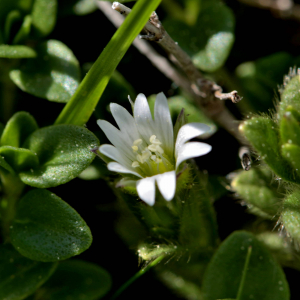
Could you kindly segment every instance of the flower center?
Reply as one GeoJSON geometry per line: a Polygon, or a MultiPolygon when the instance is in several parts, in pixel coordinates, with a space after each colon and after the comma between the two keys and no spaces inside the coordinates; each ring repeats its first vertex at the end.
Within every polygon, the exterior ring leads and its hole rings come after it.
{"type": "Polygon", "coordinates": [[[162,143],[155,135],[151,135],[149,139],[149,143],[144,143],[142,139],[138,139],[133,142],[132,149],[135,154],[136,152],[136,161],[132,161],[132,168],[140,168],[141,170],[146,176],[150,176],[169,171],[174,169],[174,166],[170,163],[170,159],[166,156],[164,152],[162,143]]]}

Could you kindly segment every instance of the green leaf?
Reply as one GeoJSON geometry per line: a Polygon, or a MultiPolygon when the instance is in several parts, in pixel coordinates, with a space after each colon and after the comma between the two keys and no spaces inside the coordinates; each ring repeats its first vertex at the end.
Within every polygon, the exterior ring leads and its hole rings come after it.
{"type": "Polygon", "coordinates": [[[33,260],[48,262],[62,260],[72,257],[81,253],[90,247],[92,240],[92,236],[89,228],[85,222],[76,211],[59,197],[45,189],[36,189],[27,193],[20,201],[17,207],[17,211],[15,219],[10,229],[12,244],[21,254],[33,260]]]}
{"type": "Polygon", "coordinates": [[[56,125],[43,128],[36,131],[28,138],[23,147],[30,149],[34,153],[36,153],[40,163],[39,167],[33,170],[20,173],[19,175],[22,181],[27,184],[35,187],[44,188],[53,187],[67,182],[78,176],[92,161],[96,155],[90,150],[99,146],[99,141],[92,133],[83,127],[72,125],[56,125]]]}
{"type": "Polygon", "coordinates": [[[267,214],[272,217],[276,214],[281,206],[280,193],[276,193],[276,188],[278,191],[278,187],[272,188],[270,183],[274,180],[272,172],[268,169],[261,169],[253,168],[248,171],[243,171],[232,181],[231,185],[234,190],[246,201],[248,205],[253,206],[261,210],[267,214]]]}
{"type": "Polygon", "coordinates": [[[64,300],[68,299],[77,300],[94,300],[102,298],[111,288],[111,278],[109,273],[101,267],[91,263],[79,260],[69,260],[60,263],[53,276],[37,291],[34,300],[64,300]]]}
{"type": "Polygon", "coordinates": [[[281,155],[279,147],[279,143],[278,128],[277,124],[269,118],[265,117],[254,117],[246,121],[240,126],[240,130],[251,143],[261,156],[261,157],[269,166],[275,173],[283,179],[292,182],[297,182],[298,178],[293,173],[289,164],[281,155]]]}
{"type": "Polygon", "coordinates": [[[298,114],[296,113],[292,110],[293,111],[286,111],[283,115],[280,122],[280,135],[282,144],[287,144],[285,143],[293,144],[299,146],[300,146],[300,124],[298,120],[297,121],[298,114]]]}
{"type": "Polygon", "coordinates": [[[299,92],[300,86],[300,80],[299,76],[294,76],[284,88],[284,90],[281,95],[281,101],[278,110],[280,120],[283,116],[288,106],[292,106],[296,111],[300,112],[300,96],[299,92]]]}
{"type": "Polygon", "coordinates": [[[158,6],[161,0],[139,0],[134,6],[132,11],[121,26],[116,32],[95,63],[91,69],[85,77],[74,95],[70,100],[58,117],[55,123],[58,124],[69,124],[82,125],[87,122],[94,110],[109,80],[120,61],[135,38],[142,29],[148,20],[151,14],[158,6]]]}
{"type": "Polygon", "coordinates": [[[31,294],[47,280],[55,270],[57,263],[46,263],[38,262],[28,259],[21,255],[9,245],[0,245],[0,299],[21,300],[25,298],[31,294]]]}
{"type": "Polygon", "coordinates": [[[24,17],[24,20],[21,26],[21,27],[16,35],[13,40],[12,44],[20,44],[26,40],[29,35],[31,28],[32,19],[30,15],[28,15],[24,17]]]}
{"type": "Polygon", "coordinates": [[[32,12],[32,25],[34,29],[36,36],[41,37],[48,35],[53,29],[55,25],[56,21],[57,5],[57,1],[55,0],[35,0],[33,5],[32,12]]]}
{"type": "MultiPolygon", "coordinates": [[[[0,167],[5,168],[4,169],[12,174],[16,174],[15,173],[14,169],[10,166],[2,156],[0,156],[0,167]]],[[[1,168],[0,169],[1,171],[1,168]]]]}
{"type": "Polygon", "coordinates": [[[164,26],[173,39],[178,42],[181,47],[191,56],[195,65],[204,71],[210,72],[214,72],[224,64],[229,54],[234,41],[234,16],[231,10],[223,3],[220,1],[215,0],[211,1],[201,1],[201,10],[196,22],[192,27],[180,21],[171,19],[164,21],[164,26]]]}
{"type": "Polygon", "coordinates": [[[226,298],[236,298],[240,284],[248,247],[252,246],[252,251],[242,291],[239,300],[253,299],[266,300],[286,300],[290,299],[289,288],[284,274],[281,268],[271,255],[259,241],[250,233],[242,231],[237,231],[229,236],[221,245],[212,259],[205,273],[202,288],[205,300],[213,300],[226,298]]]}
{"type": "Polygon", "coordinates": [[[80,78],[80,70],[78,61],[71,50],[61,42],[56,40],[49,40],[39,45],[38,45],[36,49],[38,56],[34,59],[24,61],[20,67],[10,71],[10,77],[17,86],[24,91],[33,95],[56,102],[67,102],[72,95],[73,95],[79,84],[80,78]]]}
{"type": "Polygon", "coordinates": [[[12,168],[18,173],[22,171],[26,171],[37,167],[39,163],[38,160],[37,156],[31,151],[27,149],[8,146],[4,146],[0,147],[0,155],[5,158],[5,159],[12,168]]]}
{"type": "Polygon", "coordinates": [[[294,239],[299,242],[300,240],[300,191],[296,189],[292,194],[288,195],[284,201],[283,206],[283,208],[280,220],[281,222],[288,234],[288,236],[294,239]]]}
{"type": "Polygon", "coordinates": [[[78,15],[85,15],[91,13],[97,9],[97,6],[94,0],[79,0],[74,4],[72,9],[75,14],[78,15]]]}
{"type": "Polygon", "coordinates": [[[6,145],[16,147],[21,147],[27,137],[36,130],[39,128],[33,116],[26,112],[16,112],[10,119],[7,123],[4,129],[3,133],[1,137],[0,144],[2,146],[6,145]]]}
{"type": "Polygon", "coordinates": [[[0,58],[15,58],[13,59],[22,58],[33,58],[37,56],[37,55],[36,51],[29,47],[21,45],[12,45],[14,46],[8,45],[0,45],[0,58]]]}
{"type": "Polygon", "coordinates": [[[4,26],[4,40],[8,43],[10,35],[12,25],[17,21],[21,19],[21,15],[20,11],[16,10],[13,10],[9,12],[6,18],[4,26]]]}

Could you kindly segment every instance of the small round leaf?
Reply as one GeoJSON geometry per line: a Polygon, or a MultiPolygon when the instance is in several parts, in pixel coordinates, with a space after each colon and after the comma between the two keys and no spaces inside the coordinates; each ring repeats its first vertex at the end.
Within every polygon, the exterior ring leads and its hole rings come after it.
{"type": "Polygon", "coordinates": [[[28,138],[23,147],[30,149],[34,153],[36,153],[40,163],[39,167],[33,170],[20,173],[19,175],[21,180],[26,184],[40,188],[44,188],[53,187],[67,182],[78,176],[81,172],[87,168],[96,155],[90,150],[98,146],[99,142],[95,135],[83,127],[72,125],[54,125],[37,130],[28,138]]]}
{"type": "MultiPolygon", "coordinates": [[[[19,88],[26,92],[45,99],[56,102],[67,102],[72,95],[73,95],[79,84],[80,78],[80,70],[78,61],[71,50],[61,42],[56,40],[49,40],[41,44],[36,49],[38,56],[34,59],[24,61],[20,68],[12,70],[10,73],[10,77],[19,88]]],[[[0,57],[1,55],[1,47],[0,49],[0,57]]]]}
{"type": "Polygon", "coordinates": [[[29,192],[23,197],[18,205],[15,219],[11,227],[11,241],[15,248],[23,255],[33,260],[48,262],[62,260],[72,257],[81,253],[90,247],[92,240],[92,236],[89,228],[85,222],[75,210],[60,198],[47,190],[41,189],[36,189],[29,192]]]}
{"type": "Polygon", "coordinates": [[[36,130],[38,129],[38,126],[35,120],[29,113],[21,111],[14,114],[7,123],[2,134],[0,142],[1,146],[8,145],[8,146],[19,147],[22,145],[27,137],[36,130]]]}
{"type": "Polygon", "coordinates": [[[0,299],[19,300],[23,299],[31,294],[45,282],[51,275],[54,271],[57,265],[56,263],[44,263],[35,261],[28,259],[21,255],[10,245],[0,245],[0,299]]]}

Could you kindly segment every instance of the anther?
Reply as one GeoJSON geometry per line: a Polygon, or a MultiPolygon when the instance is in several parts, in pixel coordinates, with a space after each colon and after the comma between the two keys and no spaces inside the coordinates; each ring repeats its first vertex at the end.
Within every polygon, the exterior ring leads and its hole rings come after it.
{"type": "Polygon", "coordinates": [[[139,167],[139,163],[137,161],[133,161],[132,166],[134,168],[139,167]]]}
{"type": "Polygon", "coordinates": [[[137,152],[138,150],[138,146],[134,145],[133,144],[132,148],[134,152],[137,152]]]}
{"type": "Polygon", "coordinates": [[[133,144],[134,146],[138,146],[142,144],[142,139],[138,139],[134,141],[133,144]]]}

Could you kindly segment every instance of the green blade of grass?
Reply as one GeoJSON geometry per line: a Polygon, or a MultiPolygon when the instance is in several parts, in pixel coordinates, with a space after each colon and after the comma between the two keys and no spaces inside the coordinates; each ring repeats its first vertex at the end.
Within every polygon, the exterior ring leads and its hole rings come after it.
{"type": "Polygon", "coordinates": [[[148,20],[151,14],[157,7],[162,0],[139,0],[135,5],[129,15],[121,26],[116,32],[111,39],[79,86],[75,93],[66,105],[55,122],[55,124],[67,124],[82,125],[86,123],[90,117],[100,98],[113,72],[119,63],[133,41],[142,29],[148,20]]]}

